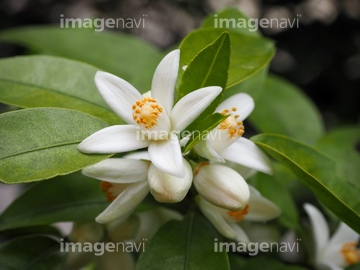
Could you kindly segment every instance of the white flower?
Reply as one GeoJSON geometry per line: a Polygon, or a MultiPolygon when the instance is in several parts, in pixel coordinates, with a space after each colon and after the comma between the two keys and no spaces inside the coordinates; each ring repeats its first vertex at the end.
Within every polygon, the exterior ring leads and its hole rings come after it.
{"type": "Polygon", "coordinates": [[[102,180],[101,185],[102,190],[106,193],[108,199],[111,203],[103,212],[96,217],[96,221],[100,223],[106,223],[118,219],[118,223],[126,220],[142,200],[146,197],[149,192],[148,180],[147,182],[149,162],[141,160],[122,158],[111,158],[102,161],[94,165],[85,168],[81,171],[85,175],[97,179],[102,180]]]}
{"type": "Polygon", "coordinates": [[[200,196],[198,198],[198,202],[200,209],[207,219],[212,223],[219,233],[228,238],[240,242],[249,242],[248,237],[244,231],[237,223],[243,220],[264,222],[275,218],[279,216],[281,212],[279,208],[273,203],[264,197],[253,187],[249,185],[250,195],[249,203],[239,211],[230,211],[226,209],[215,206],[200,196]]]}
{"type": "Polygon", "coordinates": [[[131,84],[120,78],[105,72],[97,72],[95,76],[95,82],[102,97],[114,112],[122,118],[129,125],[117,125],[105,128],[91,135],[78,145],[78,149],[85,153],[119,153],[147,147],[152,164],[164,172],[179,177],[184,177],[182,154],[177,134],[185,128],[201,114],[221,92],[221,87],[213,86],[202,88],[192,92],[180,99],[173,108],[175,86],[179,67],[180,50],[174,50],[164,57],[158,66],[153,77],[151,89],[151,97],[143,97],[131,84]]]}
{"type": "Polygon", "coordinates": [[[317,269],[324,269],[328,268],[334,270],[341,270],[352,264],[360,263],[360,251],[358,247],[359,235],[344,223],[342,221],[337,230],[331,238],[329,236],[329,229],[326,221],[323,215],[317,208],[310,204],[305,204],[304,208],[309,216],[315,242],[315,265],[317,269]]]}
{"type": "Polygon", "coordinates": [[[214,205],[230,210],[238,210],[243,208],[248,202],[250,194],[249,188],[245,180],[235,171],[227,166],[207,163],[200,163],[195,171],[194,184],[199,194],[214,205]]]}
{"type": "Polygon", "coordinates": [[[137,152],[126,156],[123,158],[112,158],[104,160],[94,165],[86,167],[81,172],[85,175],[97,179],[102,180],[101,186],[111,204],[95,219],[100,223],[107,223],[117,219],[117,223],[124,221],[134,210],[137,206],[147,195],[150,191],[157,201],[161,202],[172,203],[181,201],[186,195],[191,186],[193,177],[191,167],[187,161],[183,158],[183,169],[185,173],[184,177],[180,178],[169,175],[161,171],[148,161],[149,157],[147,152],[137,152]]]}
{"type": "Polygon", "coordinates": [[[269,158],[251,141],[242,137],[244,130],[243,120],[251,113],[254,108],[254,101],[248,94],[240,93],[230,97],[221,103],[216,110],[224,115],[229,115],[227,118],[208,134],[207,139],[198,144],[195,148],[197,150],[198,154],[212,161],[225,162],[225,160],[237,163],[255,170],[270,174],[272,172],[269,158]]]}

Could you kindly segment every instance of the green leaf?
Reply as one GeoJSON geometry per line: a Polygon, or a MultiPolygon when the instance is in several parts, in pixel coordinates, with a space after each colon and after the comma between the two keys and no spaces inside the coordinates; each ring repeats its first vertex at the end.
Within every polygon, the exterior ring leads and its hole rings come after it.
{"type": "Polygon", "coordinates": [[[156,67],[162,58],[162,54],[152,46],[144,41],[126,34],[110,32],[97,32],[93,30],[85,29],[63,29],[58,26],[50,26],[42,27],[27,27],[7,30],[0,32],[0,40],[18,43],[45,54],[60,56],[71,59],[82,61],[93,65],[108,72],[112,73],[130,82],[141,91],[145,92],[149,90],[151,85],[151,80],[156,67]]]}
{"type": "Polygon", "coordinates": [[[249,18],[237,8],[228,8],[213,14],[207,17],[202,23],[201,27],[221,28],[227,30],[233,31],[253,36],[261,36],[259,31],[255,27],[249,23],[249,18]]]}
{"type": "Polygon", "coordinates": [[[121,122],[120,118],[115,114],[111,110],[103,100],[96,87],[94,81],[95,74],[98,69],[83,63],[78,62],[61,58],[45,56],[27,56],[4,59],[0,60],[0,102],[13,105],[24,108],[43,107],[59,107],[78,110],[98,117],[109,123],[113,124],[121,122]]]}
{"type": "Polygon", "coordinates": [[[0,151],[0,181],[9,184],[34,181],[46,179],[59,175],[66,174],[76,171],[82,168],[97,163],[111,155],[86,155],[77,150],[77,145],[84,139],[93,133],[107,126],[102,120],[81,112],[72,110],[52,108],[34,108],[0,114],[0,151]]]}
{"type": "Polygon", "coordinates": [[[31,226],[44,225],[65,221],[94,221],[96,216],[102,212],[108,204],[104,195],[101,191],[99,181],[84,176],[80,173],[76,173],[71,175],[61,176],[51,180],[38,183],[26,191],[11,204],[0,216],[0,231],[31,226]]]}
{"type": "Polygon", "coordinates": [[[219,86],[225,89],[228,77],[228,72],[230,61],[230,38],[228,33],[224,32],[213,42],[197,54],[191,61],[187,67],[181,79],[178,91],[178,99],[179,99],[191,92],[200,88],[208,86],[219,86]]]}
{"type": "Polygon", "coordinates": [[[236,257],[230,261],[235,263],[238,268],[233,267],[235,268],[233,269],[261,269],[265,267],[263,266],[266,266],[266,270],[304,270],[308,269],[301,266],[294,265],[290,265],[286,264],[278,259],[274,257],[266,256],[257,256],[252,258],[247,258],[245,259],[236,257]]]}
{"type": "Polygon", "coordinates": [[[290,169],[305,185],[309,187],[319,200],[348,225],[356,231],[360,233],[360,228],[358,225],[360,222],[360,200],[356,189],[338,176],[336,170],[336,163],[332,160],[315,149],[299,142],[282,135],[270,134],[262,134],[251,138],[255,143],[270,155],[290,169]]]}
{"type": "Polygon", "coordinates": [[[224,252],[214,252],[214,239],[218,238],[218,234],[208,221],[201,216],[195,213],[191,213],[181,221],[171,221],[165,224],[150,241],[146,248],[146,252],[142,253],[138,261],[136,270],[153,270],[157,269],[162,270],[166,265],[166,269],[179,270],[185,270],[206,269],[208,270],[229,269],[228,255],[224,252]],[[161,260],[158,259],[161,253],[161,260]]]}
{"type": "Polygon", "coordinates": [[[257,101],[261,96],[263,93],[265,89],[265,85],[266,79],[268,75],[268,65],[250,77],[239,83],[227,89],[223,94],[223,98],[224,100],[238,93],[248,93],[255,101],[255,105],[257,105],[257,101]]]}
{"type": "Polygon", "coordinates": [[[191,130],[191,126],[186,131],[194,132],[186,145],[185,149],[183,152],[185,153],[191,150],[196,144],[205,139],[207,134],[224,120],[229,116],[227,115],[223,115],[218,113],[214,113],[216,114],[209,115],[206,117],[197,125],[195,130],[191,130]]]}
{"type": "MultiPolygon", "coordinates": [[[[208,86],[219,86],[225,88],[227,80],[227,71],[229,67],[230,58],[230,39],[228,33],[224,33],[212,43],[205,48],[191,61],[183,75],[180,82],[178,99],[197,89],[208,86]]],[[[204,137],[204,134],[219,124],[224,118],[222,115],[215,114],[211,115],[218,105],[221,99],[221,93],[204,112],[185,129],[188,132],[196,132],[195,136],[193,135],[185,148],[189,150],[204,137]]]]}
{"type": "Polygon", "coordinates": [[[338,128],[333,130],[320,139],[317,145],[317,148],[334,159],[336,162],[338,173],[340,175],[347,181],[359,187],[360,185],[360,152],[356,149],[359,145],[360,141],[360,128],[356,126],[351,126],[349,127],[338,128]]]}
{"type": "Polygon", "coordinates": [[[324,132],[324,128],[319,111],[317,109],[313,103],[295,86],[275,76],[269,76],[265,85],[265,90],[255,104],[255,109],[250,116],[249,120],[251,121],[260,132],[270,132],[284,134],[310,144],[315,144],[324,132]]]}
{"type": "MultiPolygon", "coordinates": [[[[267,39],[242,34],[237,32],[229,31],[231,42],[231,48],[230,65],[228,75],[227,88],[239,83],[249,77],[253,75],[265,67],[269,62],[273,56],[275,51],[273,42],[267,39]]],[[[221,34],[224,33],[224,29],[202,28],[192,32],[184,39],[180,45],[182,53],[180,61],[180,67],[188,65],[195,56],[204,48],[221,34]]],[[[179,77],[181,77],[183,72],[181,68],[179,72],[179,77]]]]}
{"type": "Polygon", "coordinates": [[[37,235],[39,236],[33,236],[14,239],[4,243],[0,244],[0,269],[5,270],[23,269],[30,270],[43,270],[47,269],[56,270],[63,270],[65,267],[65,256],[59,252],[59,242],[49,237],[37,235]]]}
{"type": "Polygon", "coordinates": [[[287,186],[283,182],[283,178],[287,177],[279,167],[279,163],[278,165],[274,166],[274,175],[270,176],[262,173],[258,173],[250,179],[250,183],[256,187],[264,197],[275,203],[281,210],[281,214],[278,219],[282,224],[288,228],[294,229],[298,229],[299,225],[299,217],[297,209],[295,203],[287,186]]]}

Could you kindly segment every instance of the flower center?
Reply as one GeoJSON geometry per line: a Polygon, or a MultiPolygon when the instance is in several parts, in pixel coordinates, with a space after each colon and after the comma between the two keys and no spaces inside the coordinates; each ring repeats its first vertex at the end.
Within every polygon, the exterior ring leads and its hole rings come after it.
{"type": "MultiPolygon", "coordinates": [[[[224,109],[221,113],[222,115],[229,115],[223,122],[220,123],[219,128],[221,130],[227,130],[229,137],[232,138],[235,136],[239,136],[239,137],[243,135],[245,131],[244,130],[243,122],[236,119],[238,119],[240,115],[236,114],[234,115],[230,115],[230,110],[228,109],[224,109]]],[[[234,114],[237,110],[234,106],[231,110],[234,114]]]]}
{"type": "Polygon", "coordinates": [[[350,265],[356,264],[356,263],[360,262],[360,252],[358,248],[357,250],[357,242],[348,242],[343,245],[341,249],[341,252],[344,257],[345,261],[350,265]]]}
{"type": "Polygon", "coordinates": [[[157,125],[157,121],[159,117],[159,114],[163,112],[163,110],[162,106],[158,103],[156,99],[149,97],[144,97],[143,99],[136,101],[137,102],[132,105],[133,114],[133,118],[136,123],[143,126],[147,129],[149,129],[157,125]]]}
{"type": "Polygon", "coordinates": [[[100,186],[101,189],[105,194],[107,198],[107,201],[110,202],[114,201],[118,195],[124,191],[129,185],[130,184],[116,184],[104,181],[101,181],[100,186]]]}
{"type": "Polygon", "coordinates": [[[248,212],[249,210],[249,205],[247,204],[244,208],[238,211],[228,211],[227,213],[230,217],[236,221],[240,221],[243,220],[243,219],[248,212]]]}

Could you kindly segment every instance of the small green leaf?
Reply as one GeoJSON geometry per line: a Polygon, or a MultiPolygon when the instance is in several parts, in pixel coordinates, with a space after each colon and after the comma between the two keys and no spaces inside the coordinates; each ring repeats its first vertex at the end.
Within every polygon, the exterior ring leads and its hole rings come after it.
{"type": "Polygon", "coordinates": [[[208,86],[219,86],[225,89],[228,77],[228,72],[230,60],[230,54],[231,46],[229,34],[225,31],[213,42],[197,54],[191,61],[187,67],[181,79],[178,91],[178,99],[179,99],[191,92],[200,88],[208,86]]]}
{"type": "MultiPolygon", "coordinates": [[[[219,36],[216,40],[201,51],[190,63],[181,79],[179,90],[179,99],[194,90],[208,86],[219,86],[225,88],[227,80],[227,71],[229,67],[230,58],[230,41],[229,34],[225,32],[219,36]]],[[[192,122],[185,130],[188,132],[196,132],[196,137],[192,136],[191,140],[188,143],[186,149],[190,149],[203,138],[204,132],[207,132],[213,128],[225,118],[220,115],[211,115],[218,105],[221,99],[221,93],[205,110],[205,111],[201,113],[199,117],[192,122]]]]}
{"type": "Polygon", "coordinates": [[[50,26],[42,27],[28,27],[5,30],[0,33],[0,40],[14,42],[28,47],[43,54],[59,56],[84,62],[95,66],[103,70],[114,74],[130,82],[142,92],[150,90],[152,76],[157,65],[160,61],[163,55],[159,51],[149,44],[137,38],[125,34],[110,32],[97,32],[93,30],[85,29],[63,29],[58,26],[50,26]]]}
{"type": "Polygon", "coordinates": [[[98,91],[95,85],[94,78],[97,68],[78,62],[61,58],[45,56],[26,56],[24,57],[17,57],[0,60],[0,102],[17,106],[22,108],[45,107],[58,107],[78,110],[98,117],[111,124],[120,123],[121,119],[115,114],[111,110],[103,100],[98,91]]]}
{"type": "Polygon", "coordinates": [[[208,270],[229,269],[228,255],[224,252],[214,252],[214,239],[219,237],[217,233],[210,223],[201,216],[195,213],[191,213],[181,221],[171,221],[162,226],[146,247],[146,251],[142,253],[138,261],[136,270],[161,270],[165,268],[175,270],[206,269],[208,270]],[[159,254],[161,254],[161,260],[159,260],[159,254]]]}
{"type": "Polygon", "coordinates": [[[269,76],[265,85],[265,89],[260,97],[256,102],[254,110],[250,116],[249,119],[260,132],[271,132],[283,134],[289,136],[307,143],[314,144],[324,134],[324,128],[321,117],[319,112],[312,102],[295,86],[275,76],[269,76]]]}
{"type": "Polygon", "coordinates": [[[64,255],[60,253],[59,249],[60,247],[59,242],[49,237],[39,235],[37,236],[32,236],[13,239],[7,242],[0,244],[0,268],[3,270],[13,270],[17,269],[36,270],[42,269],[61,270],[65,269],[65,259],[64,255]]]}
{"type": "Polygon", "coordinates": [[[66,174],[76,171],[82,168],[97,163],[111,155],[86,155],[77,150],[77,146],[80,142],[93,133],[107,126],[102,120],[81,112],[72,110],[52,108],[35,108],[5,113],[0,115],[0,151],[0,181],[9,184],[34,181],[46,179],[59,175],[66,174]]]}
{"type": "Polygon", "coordinates": [[[99,181],[83,176],[80,172],[65,176],[61,176],[51,180],[38,183],[26,191],[11,204],[0,216],[0,231],[31,226],[44,225],[65,221],[94,221],[96,216],[102,212],[108,204],[104,195],[101,191],[99,181]]]}
{"type": "Polygon", "coordinates": [[[360,201],[357,189],[350,185],[338,176],[336,170],[336,163],[332,160],[311,147],[301,143],[282,135],[270,134],[262,134],[251,138],[255,143],[270,155],[290,169],[305,185],[309,187],[319,200],[348,225],[356,231],[360,233],[360,228],[358,225],[360,222],[360,201]]]}
{"type": "Polygon", "coordinates": [[[206,28],[206,27],[217,28],[221,28],[228,31],[233,31],[253,36],[260,36],[260,32],[253,26],[246,15],[236,8],[228,8],[213,14],[207,17],[202,23],[201,27],[206,28]]]}
{"type": "Polygon", "coordinates": [[[186,145],[185,149],[183,152],[185,153],[191,150],[196,144],[205,139],[207,134],[224,120],[229,116],[227,115],[223,115],[219,113],[214,113],[216,114],[209,115],[202,120],[195,128],[197,129],[193,130],[191,125],[189,129],[185,130],[187,131],[194,132],[186,145]]]}
{"type": "MultiPolygon", "coordinates": [[[[227,88],[237,84],[261,70],[270,62],[275,52],[273,41],[263,38],[255,37],[236,32],[229,31],[231,42],[231,50],[230,63],[228,75],[227,88]]],[[[182,53],[180,61],[180,67],[188,65],[197,54],[220,35],[224,32],[224,29],[202,28],[192,32],[184,39],[180,45],[182,53]]],[[[179,77],[182,77],[183,72],[180,68],[179,73],[179,77]]]]}
{"type": "Polygon", "coordinates": [[[331,157],[337,162],[337,166],[338,172],[345,180],[359,187],[360,185],[360,151],[356,149],[358,148],[360,143],[360,128],[357,126],[351,126],[347,127],[339,128],[333,130],[320,139],[317,145],[317,148],[327,154],[331,157]]]}

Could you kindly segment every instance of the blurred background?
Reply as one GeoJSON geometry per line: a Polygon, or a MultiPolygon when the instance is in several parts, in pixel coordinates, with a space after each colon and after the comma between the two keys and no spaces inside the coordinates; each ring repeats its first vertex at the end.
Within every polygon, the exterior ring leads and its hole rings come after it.
{"type": "MultiPolygon", "coordinates": [[[[165,49],[171,46],[176,46],[188,32],[198,27],[205,16],[215,11],[230,6],[239,8],[251,18],[287,18],[291,19],[299,17],[299,28],[275,28],[261,29],[263,35],[275,40],[277,47],[277,52],[271,64],[270,71],[287,79],[302,88],[321,110],[327,129],[341,125],[360,123],[360,0],[300,0],[294,1],[268,0],[264,1],[256,0],[136,0],[66,0],[61,1],[49,0],[1,0],[0,5],[0,30],[10,28],[28,25],[60,24],[60,14],[64,14],[65,18],[141,18],[146,15],[146,28],[116,29],[110,29],[114,31],[124,31],[137,36],[148,41],[161,49],[165,49]]],[[[0,43],[0,57],[6,57],[26,53],[25,49],[14,45],[0,43]]]]}

